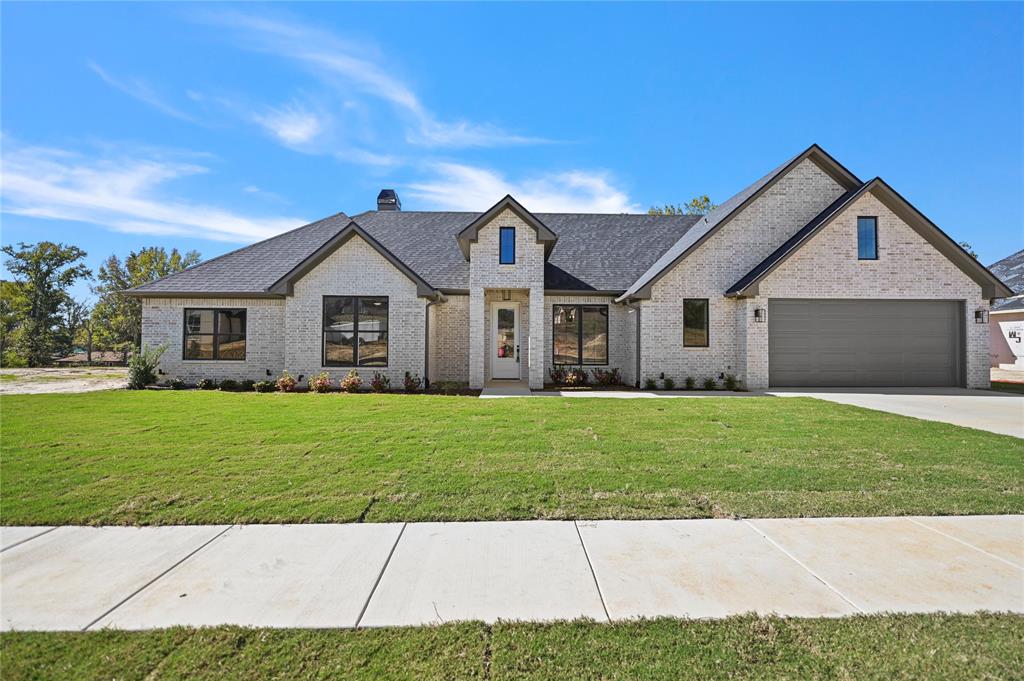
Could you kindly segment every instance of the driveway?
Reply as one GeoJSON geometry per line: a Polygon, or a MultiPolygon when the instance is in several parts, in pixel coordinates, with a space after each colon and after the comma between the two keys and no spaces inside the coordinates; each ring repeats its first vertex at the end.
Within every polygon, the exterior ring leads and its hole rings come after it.
{"type": "Polygon", "coordinates": [[[1011,611],[1024,614],[1024,516],[624,521],[555,521],[126,527],[0,528],[0,595],[3,605],[0,629],[9,630],[146,629],[171,626],[364,627],[419,625],[465,620],[625,620],[640,617],[716,618],[750,612],[787,616],[834,617],[863,613],[1011,611]]]}
{"type": "Polygon", "coordinates": [[[767,394],[783,397],[809,397],[922,419],[942,422],[1024,438],[1024,395],[991,391],[953,388],[818,388],[814,389],[795,388],[770,390],[767,394]]]}

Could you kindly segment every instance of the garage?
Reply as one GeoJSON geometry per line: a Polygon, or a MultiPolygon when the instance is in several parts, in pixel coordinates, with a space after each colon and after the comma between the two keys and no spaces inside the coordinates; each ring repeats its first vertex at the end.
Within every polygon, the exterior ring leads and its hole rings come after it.
{"type": "Polygon", "coordinates": [[[769,341],[769,382],[772,387],[854,387],[931,387],[963,385],[963,321],[962,303],[955,301],[864,299],[858,300],[770,299],[768,313],[769,341]]]}

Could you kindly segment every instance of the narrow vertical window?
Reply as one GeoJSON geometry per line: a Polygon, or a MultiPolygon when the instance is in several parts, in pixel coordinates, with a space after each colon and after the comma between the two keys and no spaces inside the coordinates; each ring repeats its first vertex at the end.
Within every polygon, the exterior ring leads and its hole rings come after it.
{"type": "Polygon", "coordinates": [[[857,222],[858,252],[858,259],[863,260],[874,260],[878,259],[877,243],[877,217],[858,217],[857,222]]]}
{"type": "Polygon", "coordinates": [[[500,227],[499,236],[499,245],[500,249],[499,258],[499,264],[515,264],[515,227],[500,227]]]}
{"type": "Polygon", "coordinates": [[[684,324],[683,335],[684,347],[709,347],[709,299],[684,299],[683,320],[684,324]]]}

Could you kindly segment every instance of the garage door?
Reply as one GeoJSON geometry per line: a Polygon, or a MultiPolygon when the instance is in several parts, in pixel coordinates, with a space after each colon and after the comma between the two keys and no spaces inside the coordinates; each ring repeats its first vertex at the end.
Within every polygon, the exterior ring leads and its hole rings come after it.
{"type": "Polygon", "coordinates": [[[961,303],[954,301],[838,300],[800,300],[778,299],[769,301],[769,381],[771,386],[962,386],[963,320],[961,303]]]}

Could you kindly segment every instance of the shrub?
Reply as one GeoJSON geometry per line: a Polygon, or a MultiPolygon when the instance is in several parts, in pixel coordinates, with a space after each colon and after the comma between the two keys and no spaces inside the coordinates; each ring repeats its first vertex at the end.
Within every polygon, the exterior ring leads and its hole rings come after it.
{"type": "Polygon", "coordinates": [[[739,387],[739,383],[735,375],[730,374],[726,374],[723,383],[725,389],[731,391],[736,391],[739,387]]]}
{"type": "Polygon", "coordinates": [[[185,388],[185,383],[183,379],[179,378],[173,378],[168,381],[168,386],[175,390],[180,390],[185,388]]]}
{"type": "Polygon", "coordinates": [[[550,369],[549,373],[552,383],[559,385],[564,385],[565,383],[567,371],[564,367],[555,366],[550,369]]]}
{"type": "Polygon", "coordinates": [[[675,388],[675,384],[674,379],[666,376],[663,380],[663,385],[665,390],[672,390],[675,388]]]}
{"type": "Polygon", "coordinates": [[[622,384],[621,374],[619,368],[614,368],[607,370],[596,368],[591,371],[594,379],[597,384],[603,386],[613,386],[622,384]]]}
{"type": "Polygon", "coordinates": [[[658,387],[655,379],[649,377],[644,380],[644,388],[647,390],[654,390],[658,387]]]}
{"type": "Polygon", "coordinates": [[[371,390],[376,393],[383,393],[390,390],[390,381],[389,377],[378,372],[375,372],[370,382],[371,390]]]}
{"type": "Polygon", "coordinates": [[[240,382],[240,386],[241,390],[246,391],[252,391],[256,382],[256,381],[251,379],[247,379],[240,382]]]}
{"type": "Polygon", "coordinates": [[[570,386],[585,386],[588,382],[588,372],[580,367],[575,367],[567,370],[565,378],[565,385],[570,386]]]}
{"type": "Polygon", "coordinates": [[[241,388],[240,383],[232,379],[225,379],[220,382],[219,386],[220,390],[225,391],[237,391],[241,388]]]}
{"type": "Polygon", "coordinates": [[[691,376],[687,376],[684,381],[686,390],[694,390],[696,383],[695,379],[691,376]]]}
{"type": "Polygon", "coordinates": [[[354,393],[358,391],[362,384],[362,380],[356,369],[351,369],[345,377],[341,381],[339,385],[342,390],[348,393],[354,393]]]}
{"type": "Polygon", "coordinates": [[[418,375],[405,372],[403,383],[405,391],[408,393],[414,393],[420,390],[422,383],[421,379],[418,375]]]}
{"type": "Polygon", "coordinates": [[[277,388],[276,384],[272,381],[263,380],[253,383],[253,390],[259,393],[267,393],[274,392],[277,388]]]}
{"type": "Polygon", "coordinates": [[[141,351],[132,355],[129,360],[128,365],[129,371],[127,388],[135,390],[142,389],[157,382],[157,369],[160,358],[167,348],[166,344],[154,347],[144,346],[141,351]]]}
{"type": "Polygon", "coordinates": [[[328,392],[333,388],[333,384],[328,372],[324,371],[312,377],[308,381],[308,387],[311,392],[324,393],[328,392]]]}
{"type": "Polygon", "coordinates": [[[293,392],[297,383],[295,378],[291,376],[287,370],[283,370],[282,374],[276,381],[276,385],[277,389],[283,392],[293,392]]]}
{"type": "Polygon", "coordinates": [[[202,390],[215,390],[218,386],[218,382],[212,379],[203,378],[196,382],[196,388],[202,390]]]}
{"type": "Polygon", "coordinates": [[[703,390],[710,391],[717,389],[717,381],[713,378],[706,378],[703,382],[703,390]]]}

